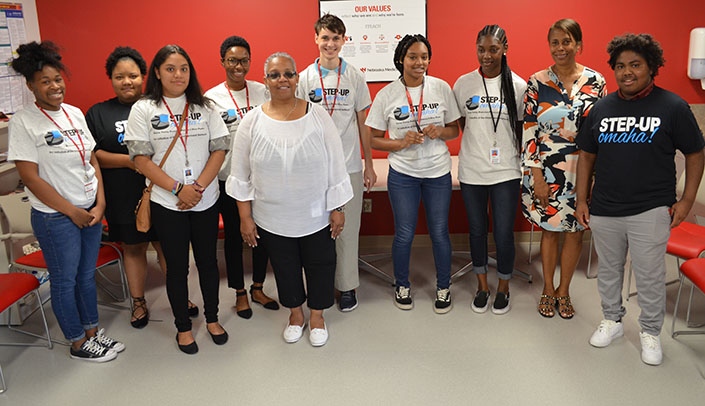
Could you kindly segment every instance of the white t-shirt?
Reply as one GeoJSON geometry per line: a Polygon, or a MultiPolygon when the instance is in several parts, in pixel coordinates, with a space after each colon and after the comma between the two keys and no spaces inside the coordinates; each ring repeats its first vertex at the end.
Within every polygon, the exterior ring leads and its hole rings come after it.
{"type": "Polygon", "coordinates": [[[233,147],[231,173],[226,184],[227,194],[240,201],[252,201],[252,215],[257,225],[274,234],[294,238],[310,235],[328,226],[330,211],[343,205],[353,197],[353,190],[343,162],[342,145],[334,124],[326,110],[317,105],[309,104],[309,111],[300,119],[289,121],[275,120],[266,115],[260,106],[245,116],[238,130],[233,147]]]}
{"type": "MultiPolygon", "coordinates": [[[[456,120],[461,116],[450,86],[443,80],[426,75],[424,85],[408,89],[413,105],[413,113],[410,107],[404,85],[400,79],[392,82],[379,91],[372,104],[365,124],[377,130],[388,131],[390,139],[403,139],[407,131],[417,131],[416,123],[418,106],[423,92],[423,103],[420,127],[422,129],[431,124],[441,127],[456,120]]],[[[389,152],[388,159],[390,165],[394,170],[407,175],[420,178],[437,178],[450,172],[451,166],[451,158],[445,141],[440,139],[432,139],[425,137],[423,144],[415,144],[399,151],[389,152]]]]}
{"type": "MultiPolygon", "coordinates": [[[[500,114],[501,86],[501,76],[484,79],[487,89],[486,93],[481,74],[476,70],[460,77],[452,87],[460,110],[466,119],[462,137],[459,159],[458,179],[461,183],[480,185],[490,185],[521,178],[520,154],[515,145],[515,137],[510,122],[506,101],[502,102],[499,122],[495,134],[493,119],[496,123],[500,114]],[[494,148],[498,155],[492,164],[490,154],[494,148]]],[[[513,83],[517,108],[517,116],[520,120],[523,116],[523,96],[527,86],[524,80],[512,72],[513,83]]]]}
{"type": "MultiPolygon", "coordinates": [[[[184,170],[186,166],[186,150],[188,154],[189,166],[192,170],[194,179],[198,178],[211,154],[209,141],[229,135],[227,128],[215,109],[193,105],[189,105],[189,118],[184,121],[181,136],[181,141],[177,140],[162,169],[167,175],[180,182],[185,183],[184,170]]],[[[141,99],[134,104],[129,115],[124,139],[128,144],[128,149],[131,149],[130,141],[150,142],[155,154],[151,157],[154,164],[159,164],[175,135],[177,125],[186,102],[186,97],[183,95],[177,98],[164,98],[174,116],[175,123],[163,102],[158,104],[148,99],[141,99]]],[[[154,184],[150,200],[168,209],[179,211],[177,207],[178,198],[169,191],[154,184]]],[[[219,193],[219,188],[215,179],[208,185],[203,185],[206,189],[199,203],[190,210],[195,211],[206,210],[216,203],[219,193]]]]}
{"type": "Polygon", "coordinates": [[[234,140],[237,129],[245,114],[249,111],[262,104],[268,100],[264,84],[247,80],[246,83],[246,88],[238,91],[228,90],[224,82],[219,84],[205,92],[205,96],[213,100],[216,104],[215,109],[223,120],[229,130],[231,138],[231,145],[226,155],[225,160],[218,174],[218,179],[222,181],[226,180],[230,173],[230,167],[232,144],[234,140]],[[233,96],[231,97],[228,92],[233,96]]]}
{"type": "Polygon", "coordinates": [[[341,59],[340,70],[340,83],[338,87],[338,68],[332,71],[321,67],[321,72],[326,95],[324,100],[318,66],[318,60],[309,66],[301,73],[297,91],[297,97],[320,105],[328,110],[333,109],[332,118],[341,137],[345,156],[346,167],[348,173],[357,173],[363,170],[360,148],[360,136],[357,118],[357,113],[368,108],[371,103],[371,96],[363,75],[353,66],[341,59]]]}
{"type": "MultiPolygon", "coordinates": [[[[9,122],[8,160],[33,162],[37,164],[39,176],[48,183],[65,199],[77,207],[86,209],[92,206],[95,201],[98,184],[98,180],[95,175],[95,168],[89,163],[95,143],[80,109],[64,103],[59,111],[43,110],[57,123],[55,124],[33,103],[18,111],[9,122]]],[[[44,213],[55,213],[56,211],[45,204],[26,188],[32,207],[44,213]]]]}

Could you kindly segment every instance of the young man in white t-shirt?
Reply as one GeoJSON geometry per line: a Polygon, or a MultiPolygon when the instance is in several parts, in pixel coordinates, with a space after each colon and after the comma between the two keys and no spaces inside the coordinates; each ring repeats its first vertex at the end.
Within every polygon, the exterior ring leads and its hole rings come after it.
{"type": "Polygon", "coordinates": [[[345,206],[346,222],[344,230],[336,241],[337,262],[335,280],[335,288],[341,292],[339,307],[342,312],[353,311],[357,306],[357,302],[355,289],[359,286],[358,261],[358,248],[362,201],[363,186],[369,191],[376,181],[371,152],[369,131],[364,124],[367,110],[372,102],[363,74],[338,56],[345,41],[346,28],[341,19],[333,15],[325,14],[315,24],[315,40],[320,53],[319,58],[301,73],[296,95],[313,103],[319,104],[327,110],[335,123],[340,135],[346,160],[346,166],[354,192],[354,198],[345,206]],[[361,158],[360,143],[364,157],[364,172],[361,158]]]}

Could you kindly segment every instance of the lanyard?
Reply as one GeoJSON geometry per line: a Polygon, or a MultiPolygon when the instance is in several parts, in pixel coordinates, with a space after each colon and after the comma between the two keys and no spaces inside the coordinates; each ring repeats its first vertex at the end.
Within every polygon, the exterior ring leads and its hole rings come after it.
{"type": "MultiPolygon", "coordinates": [[[[419,102],[417,110],[415,124],[418,132],[422,134],[423,133],[420,125],[422,117],[423,105],[423,95],[425,80],[421,84],[421,93],[419,102]]],[[[413,114],[414,107],[411,96],[405,83],[402,78],[402,83],[404,84],[406,95],[410,110],[413,114]]]]}
{"type": "MultiPolygon", "coordinates": [[[[80,132],[76,128],[73,123],[70,117],[63,107],[64,106],[59,106],[68,120],[80,143],[82,147],[79,147],[75,140],[70,136],[66,137],[71,141],[75,147],[79,154],[84,168],[85,178],[86,182],[88,180],[87,169],[85,159],[86,153],[84,144],[80,132]]],[[[36,105],[43,114],[62,132],[64,131],[62,127],[40,106],[35,102],[36,105]]]]}
{"type": "Polygon", "coordinates": [[[329,107],[328,104],[326,89],[325,89],[322,77],[322,72],[320,62],[317,65],[319,76],[320,83],[323,94],[323,100],[325,104],[330,116],[332,116],[334,111],[335,106],[337,99],[338,91],[341,79],[342,61],[339,65],[337,71],[337,82],[333,101],[332,106],[329,107]]]}
{"type": "MultiPolygon", "coordinates": [[[[235,99],[232,94],[228,85],[224,81],[224,85],[228,91],[228,93],[236,108],[237,112],[240,117],[241,121],[242,120],[244,116],[240,110],[239,106],[235,100],[235,99]]],[[[245,83],[246,98],[247,108],[248,113],[250,109],[249,89],[246,82],[245,83]]]]}
{"type": "MultiPolygon", "coordinates": [[[[485,78],[484,74],[481,73],[484,88],[487,99],[488,105],[488,109],[490,113],[491,118],[494,129],[495,137],[497,131],[498,125],[500,121],[503,103],[503,86],[500,80],[500,103],[498,115],[496,121],[495,121],[490,100],[490,98],[486,84],[485,78]]],[[[496,139],[495,141],[495,147],[496,145],[496,139]]]]}
{"type": "MultiPolygon", "coordinates": [[[[185,137],[180,135],[181,128],[179,127],[178,120],[176,120],[166,100],[162,96],[162,100],[168,111],[171,119],[174,123],[177,129],[177,133],[176,135],[180,140],[183,146],[185,155],[185,165],[189,166],[188,154],[187,150],[188,134],[188,118],[184,118],[185,124],[185,137]]],[[[187,101],[184,110],[184,114],[188,114],[188,107],[189,103],[187,101]]]]}

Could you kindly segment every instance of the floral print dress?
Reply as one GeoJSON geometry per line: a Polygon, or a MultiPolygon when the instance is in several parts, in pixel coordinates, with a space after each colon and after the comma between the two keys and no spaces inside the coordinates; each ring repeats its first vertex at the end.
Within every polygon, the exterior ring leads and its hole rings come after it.
{"type": "Polygon", "coordinates": [[[574,215],[575,207],[575,187],[578,153],[575,138],[582,122],[589,112],[595,102],[606,94],[606,86],[603,75],[585,66],[581,76],[567,89],[550,67],[531,75],[524,100],[525,109],[523,139],[524,147],[522,155],[523,172],[522,183],[522,206],[525,217],[531,222],[548,231],[561,232],[575,232],[583,229],[574,215]],[[544,178],[550,189],[549,203],[548,207],[540,207],[534,196],[531,167],[542,169],[544,178]]]}

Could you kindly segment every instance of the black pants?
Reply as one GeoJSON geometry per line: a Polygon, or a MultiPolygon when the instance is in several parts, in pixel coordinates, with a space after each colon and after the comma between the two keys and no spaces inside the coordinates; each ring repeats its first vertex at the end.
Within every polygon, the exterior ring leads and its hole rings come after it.
{"type": "Polygon", "coordinates": [[[167,292],[178,332],[191,331],[191,321],[188,314],[188,293],[189,243],[193,250],[194,258],[199,274],[199,281],[204,304],[204,312],[207,323],[218,322],[218,303],[219,277],[217,261],[218,207],[217,203],[205,211],[175,211],[167,209],[158,204],[151,202],[152,223],[157,232],[165,256],[167,268],[166,283],[167,292]]]}
{"type": "Polygon", "coordinates": [[[260,239],[267,249],[274,272],[279,296],[279,300],[284,307],[291,308],[300,306],[306,301],[309,308],[316,310],[323,310],[330,307],[334,304],[334,285],[336,262],[335,242],[330,235],[330,231],[328,227],[307,236],[295,238],[285,237],[270,233],[258,227],[260,239]],[[305,275],[307,291],[304,286],[304,281],[302,275],[302,267],[305,275]]]}
{"type": "MultiPolygon", "coordinates": [[[[239,213],[236,201],[225,192],[225,181],[219,181],[220,193],[218,204],[224,227],[224,253],[227,273],[228,287],[238,290],[244,289],[243,246],[243,242],[240,230],[240,222],[239,213]]],[[[252,249],[253,274],[252,279],[254,283],[264,283],[266,275],[266,271],[268,259],[267,253],[263,246],[259,246],[252,249]]]]}

